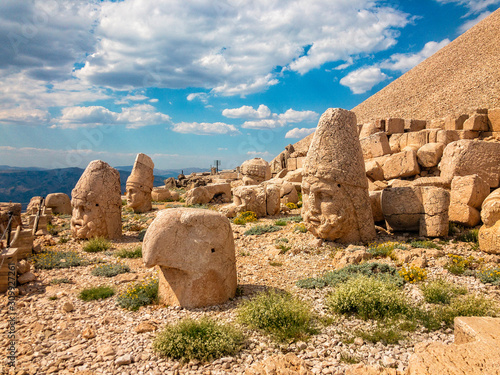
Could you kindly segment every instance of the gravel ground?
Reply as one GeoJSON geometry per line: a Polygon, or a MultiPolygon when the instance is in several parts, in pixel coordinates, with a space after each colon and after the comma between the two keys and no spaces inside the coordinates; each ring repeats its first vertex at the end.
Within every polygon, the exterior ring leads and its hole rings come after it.
{"type": "MultiPolygon", "coordinates": [[[[320,275],[335,268],[337,252],[350,251],[332,243],[322,243],[309,234],[294,231],[295,223],[290,223],[280,231],[256,236],[246,236],[242,233],[253,224],[244,227],[233,225],[236,247],[238,282],[243,291],[242,295],[220,306],[196,309],[185,309],[176,307],[148,306],[134,312],[119,308],[114,297],[102,301],[84,302],[77,298],[78,292],[89,286],[112,285],[118,290],[123,290],[133,283],[154,274],[155,269],[145,269],[140,258],[119,260],[113,254],[116,250],[126,248],[131,249],[141,244],[137,232],[126,232],[120,241],[114,241],[112,250],[105,253],[91,254],[83,253],[87,259],[127,263],[132,272],[111,278],[91,276],[93,265],[68,269],[35,271],[38,281],[19,288],[19,295],[16,299],[17,325],[17,365],[15,374],[68,374],[72,373],[97,374],[239,374],[253,364],[275,354],[291,352],[304,360],[314,374],[343,374],[347,365],[346,358],[367,364],[405,369],[416,343],[429,340],[453,343],[453,332],[450,328],[428,333],[425,329],[418,329],[396,345],[371,344],[358,339],[353,343],[347,339],[355,329],[373,327],[375,323],[351,318],[338,318],[306,342],[278,345],[260,333],[241,327],[248,337],[244,349],[234,357],[223,358],[210,363],[192,362],[182,365],[177,361],[159,357],[152,351],[151,345],[156,329],[185,317],[197,318],[208,315],[222,322],[235,322],[235,310],[242,300],[250,298],[255,292],[271,287],[287,290],[312,304],[316,313],[321,316],[330,316],[324,304],[325,296],[333,289],[307,290],[298,288],[294,283],[299,279],[320,275]],[[281,255],[274,244],[278,238],[287,238],[292,249],[281,255]],[[52,279],[68,277],[73,284],[50,285],[52,279]],[[70,303],[75,310],[67,312],[62,308],[70,303]]],[[[470,291],[486,293],[500,302],[499,287],[485,285],[475,278],[450,275],[442,266],[444,258],[428,258],[428,277],[443,277],[466,287],[470,291]]],[[[444,252],[478,257],[486,255],[472,251],[469,244],[449,242],[442,247],[444,252]]],[[[2,351],[8,351],[6,299],[3,295],[0,324],[2,351]]],[[[146,228],[158,211],[142,215],[126,215],[126,220],[146,228]]],[[[72,241],[51,246],[55,250],[81,250],[83,242],[72,241]]],[[[407,284],[404,291],[415,299],[423,298],[417,286],[407,284]]],[[[407,240],[409,235],[379,237],[379,241],[391,240],[400,241],[407,240]]],[[[1,356],[0,373],[8,373],[5,356],[1,356]]],[[[500,257],[486,256],[486,261],[499,263],[500,257]]],[[[260,219],[259,224],[273,223],[273,219],[260,219]]],[[[70,219],[57,219],[56,224],[61,225],[70,219]]]]}

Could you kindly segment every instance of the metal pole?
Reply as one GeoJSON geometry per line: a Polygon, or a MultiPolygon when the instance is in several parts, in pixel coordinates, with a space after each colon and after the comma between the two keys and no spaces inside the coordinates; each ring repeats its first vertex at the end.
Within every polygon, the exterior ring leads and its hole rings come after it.
{"type": "Polygon", "coordinates": [[[7,248],[11,247],[10,246],[11,237],[12,219],[14,213],[12,212],[14,211],[9,211],[8,213],[9,219],[7,229],[7,248]]]}

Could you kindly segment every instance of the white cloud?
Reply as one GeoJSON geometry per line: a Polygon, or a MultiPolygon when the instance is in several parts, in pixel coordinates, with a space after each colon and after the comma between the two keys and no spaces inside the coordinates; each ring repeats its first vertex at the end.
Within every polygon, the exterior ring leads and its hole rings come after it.
{"type": "Polygon", "coordinates": [[[307,121],[311,122],[312,121],[316,120],[319,116],[319,114],[313,111],[297,111],[290,108],[285,113],[278,115],[279,119],[284,121],[287,123],[297,123],[307,121]]]}
{"type": "Polygon", "coordinates": [[[207,93],[201,92],[197,92],[199,93],[192,93],[187,96],[187,100],[189,101],[200,100],[202,103],[207,104],[208,102],[209,95],[207,93]]]}
{"type": "Polygon", "coordinates": [[[340,84],[349,87],[354,94],[361,94],[369,90],[379,83],[389,78],[387,75],[381,71],[379,67],[373,66],[371,67],[364,67],[351,72],[340,80],[340,84]]]}
{"type": "Polygon", "coordinates": [[[328,62],[350,61],[352,57],[384,50],[396,44],[400,29],[410,22],[409,15],[391,7],[369,0],[286,0],[247,2],[239,0],[185,2],[181,0],[129,0],[120,2],[104,2],[94,5],[99,11],[94,32],[96,40],[92,53],[86,57],[84,67],[76,72],[77,77],[93,84],[118,89],[150,87],[180,88],[195,87],[210,89],[212,94],[242,96],[262,91],[278,83],[277,67],[303,74],[328,62]]]}
{"type": "Polygon", "coordinates": [[[264,120],[249,121],[245,121],[243,125],[242,124],[242,128],[251,129],[271,129],[285,126],[286,122],[284,120],[274,119],[262,119],[264,120]]]}
{"type": "Polygon", "coordinates": [[[222,115],[229,118],[243,118],[260,119],[267,118],[271,116],[271,112],[269,108],[261,103],[256,111],[252,106],[243,106],[239,108],[225,109],[222,111],[222,115]]]}
{"type": "Polygon", "coordinates": [[[172,130],[175,132],[187,134],[208,135],[236,135],[241,133],[232,125],[219,122],[212,123],[184,122],[173,124],[172,130]]]}
{"type": "Polygon", "coordinates": [[[262,157],[267,157],[271,156],[271,153],[267,151],[262,152],[254,151],[249,151],[248,150],[247,155],[255,157],[259,157],[264,158],[262,157]]]}
{"type": "Polygon", "coordinates": [[[480,14],[475,18],[466,22],[459,27],[459,32],[462,33],[466,32],[469,29],[474,26],[481,21],[487,17],[492,13],[488,11],[485,11],[480,14]]]}
{"type": "Polygon", "coordinates": [[[129,94],[124,97],[115,100],[115,104],[127,104],[131,101],[144,101],[149,99],[148,97],[142,94],[129,94]]]}
{"type": "Polygon", "coordinates": [[[224,148],[220,147],[216,149],[219,151],[227,151],[228,149],[229,148],[224,148]]]}
{"type": "Polygon", "coordinates": [[[500,0],[434,0],[440,3],[453,3],[467,7],[469,10],[469,14],[474,13],[479,13],[483,11],[491,5],[498,4],[500,4],[500,0]]]}
{"type": "Polygon", "coordinates": [[[405,72],[409,70],[423,61],[445,46],[450,43],[450,39],[445,39],[440,42],[430,41],[426,43],[422,50],[416,53],[402,54],[393,54],[390,59],[385,61],[380,64],[380,67],[384,69],[396,70],[398,71],[405,72]]]}
{"type": "Polygon", "coordinates": [[[50,121],[50,114],[46,111],[35,109],[12,108],[10,109],[0,110],[0,123],[11,124],[35,125],[46,124],[50,121]]]}
{"type": "Polygon", "coordinates": [[[285,138],[297,138],[301,139],[315,132],[316,128],[294,128],[286,133],[285,138]]]}
{"type": "Polygon", "coordinates": [[[127,128],[137,128],[150,125],[164,124],[170,122],[170,116],[164,114],[156,111],[154,107],[148,104],[142,104],[127,108],[123,108],[121,113],[113,112],[106,108],[101,106],[89,106],[85,107],[79,106],[63,108],[61,117],[53,120],[54,126],[64,128],[93,127],[103,125],[126,125],[127,128]]]}

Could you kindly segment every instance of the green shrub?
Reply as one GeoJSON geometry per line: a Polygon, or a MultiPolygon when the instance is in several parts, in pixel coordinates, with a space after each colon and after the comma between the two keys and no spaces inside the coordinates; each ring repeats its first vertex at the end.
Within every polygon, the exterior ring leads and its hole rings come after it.
{"type": "Polygon", "coordinates": [[[235,328],[229,325],[224,325],[206,317],[197,321],[190,319],[185,319],[176,324],[168,325],[160,332],[157,335],[153,342],[153,349],[161,355],[174,359],[178,359],[184,362],[192,360],[208,361],[220,358],[224,356],[231,356],[238,352],[242,346],[244,339],[243,334],[235,328]]]}
{"type": "Polygon", "coordinates": [[[405,337],[397,327],[393,327],[386,325],[377,325],[376,327],[369,330],[356,330],[354,333],[354,337],[361,337],[364,341],[374,343],[380,342],[384,345],[391,345],[398,344],[399,341],[405,338],[405,337]]]}
{"type": "Polygon", "coordinates": [[[288,239],[283,237],[283,238],[276,239],[275,243],[275,247],[280,250],[279,254],[284,254],[291,249],[291,246],[285,245],[289,243],[289,241],[288,239]]]}
{"type": "Polygon", "coordinates": [[[84,245],[83,250],[83,251],[92,253],[105,251],[106,250],[110,249],[112,245],[109,241],[104,238],[98,237],[99,238],[94,238],[90,240],[84,245]]]}
{"type": "Polygon", "coordinates": [[[115,292],[114,292],[113,288],[105,286],[101,286],[101,287],[90,288],[82,290],[79,295],[79,298],[84,301],[89,301],[94,300],[105,299],[110,297],[114,295],[115,292]]]}
{"type": "Polygon", "coordinates": [[[66,278],[61,278],[59,279],[53,279],[49,282],[53,285],[64,284],[72,284],[72,281],[70,279],[66,278]]]}
{"type": "Polygon", "coordinates": [[[292,222],[299,223],[303,221],[302,217],[299,215],[295,216],[292,216],[285,219],[287,221],[292,222]]]}
{"type": "Polygon", "coordinates": [[[306,303],[288,293],[283,293],[272,290],[259,294],[250,300],[244,301],[237,311],[239,321],[255,329],[259,329],[269,334],[278,341],[294,341],[300,339],[305,339],[314,331],[312,327],[312,315],[310,306],[306,303]]]}
{"type": "Polygon", "coordinates": [[[233,223],[239,225],[246,225],[246,223],[250,222],[254,222],[258,220],[255,213],[251,211],[243,211],[245,212],[241,212],[233,219],[233,223]]]}
{"type": "Polygon", "coordinates": [[[428,303],[437,304],[449,304],[453,298],[458,295],[462,295],[467,293],[467,289],[464,287],[458,287],[446,281],[441,279],[437,279],[429,282],[421,286],[425,301],[428,303]]]}
{"type": "Polygon", "coordinates": [[[273,225],[256,225],[244,232],[244,235],[262,235],[260,234],[275,232],[281,230],[281,228],[277,226],[273,225]]]}
{"type": "Polygon", "coordinates": [[[142,256],[142,248],[143,247],[139,246],[135,248],[130,250],[126,249],[123,249],[117,252],[116,255],[117,257],[122,258],[130,258],[128,259],[141,258],[142,256]]]}
{"type": "Polygon", "coordinates": [[[158,297],[158,279],[150,278],[136,284],[128,288],[128,289],[117,296],[117,302],[120,307],[133,311],[137,310],[142,306],[151,304],[156,302],[158,297]]]}
{"type": "Polygon", "coordinates": [[[461,275],[471,270],[475,269],[479,267],[483,260],[481,259],[477,259],[471,256],[465,258],[459,255],[449,254],[448,255],[449,258],[447,264],[443,267],[451,273],[457,275],[461,275]]]}
{"type": "Polygon", "coordinates": [[[407,313],[410,307],[398,286],[391,281],[363,275],[353,278],[338,286],[332,294],[327,297],[327,304],[333,312],[340,314],[352,315],[357,315],[363,319],[381,319],[407,313]]]}
{"type": "Polygon", "coordinates": [[[500,285],[500,268],[498,267],[496,268],[491,268],[485,269],[476,273],[476,276],[484,283],[489,283],[495,285],[500,285]]]}
{"type": "Polygon", "coordinates": [[[60,244],[64,244],[68,242],[69,241],[69,237],[63,236],[61,237],[60,237],[58,241],[60,244]]]}
{"type": "Polygon", "coordinates": [[[280,267],[284,264],[283,263],[275,261],[269,261],[269,265],[272,266],[276,267],[280,267]]]}
{"type": "Polygon", "coordinates": [[[59,229],[51,223],[48,223],[47,225],[47,229],[49,233],[50,234],[54,236],[58,235],[59,231],[59,229]]]}
{"type": "Polygon", "coordinates": [[[327,286],[335,286],[359,275],[374,276],[381,278],[387,278],[397,285],[402,286],[403,284],[403,280],[399,275],[397,269],[384,263],[371,262],[357,265],[349,265],[341,269],[325,273],[323,276],[316,278],[310,278],[297,281],[296,286],[307,289],[316,288],[321,288],[327,286]]]}
{"type": "Polygon", "coordinates": [[[427,272],[425,269],[415,266],[412,265],[406,266],[403,265],[400,271],[399,270],[399,275],[402,277],[405,282],[412,283],[423,281],[427,278],[427,272]]]}
{"type": "Polygon", "coordinates": [[[274,222],[274,225],[279,226],[286,226],[288,223],[289,222],[283,219],[279,219],[274,222]]]}
{"type": "Polygon", "coordinates": [[[471,294],[453,299],[449,305],[443,308],[442,317],[443,321],[449,326],[453,326],[454,317],[465,316],[463,317],[476,316],[480,317],[483,316],[496,316],[498,311],[498,305],[492,300],[478,295],[471,294]]]}
{"type": "Polygon", "coordinates": [[[477,229],[471,229],[461,233],[458,237],[457,235],[457,240],[464,242],[469,242],[478,243],[478,234],[479,230],[477,229]]]}
{"type": "Polygon", "coordinates": [[[141,243],[142,242],[145,236],[147,230],[145,229],[141,230],[138,234],[138,239],[141,243]]]}
{"type": "Polygon", "coordinates": [[[78,252],[74,251],[69,251],[65,252],[61,251],[47,251],[39,254],[35,255],[32,259],[34,263],[35,269],[46,269],[67,268],[85,265],[86,261],[80,256],[78,252]]]}
{"type": "Polygon", "coordinates": [[[397,242],[388,241],[380,244],[371,244],[366,251],[376,258],[379,257],[384,257],[382,258],[389,257],[395,260],[394,251],[396,248],[405,250],[406,248],[405,246],[397,242]]]}
{"type": "Polygon", "coordinates": [[[429,240],[420,241],[418,240],[416,241],[412,241],[409,243],[411,247],[417,248],[436,249],[438,249],[439,250],[443,248],[439,245],[429,240]]]}
{"type": "Polygon", "coordinates": [[[295,232],[306,233],[307,233],[307,229],[305,225],[305,224],[302,223],[300,224],[295,225],[294,230],[295,232]]]}
{"type": "Polygon", "coordinates": [[[129,266],[122,264],[104,264],[94,268],[91,273],[95,276],[109,277],[113,277],[119,274],[126,273],[130,271],[130,270],[129,266]]]}

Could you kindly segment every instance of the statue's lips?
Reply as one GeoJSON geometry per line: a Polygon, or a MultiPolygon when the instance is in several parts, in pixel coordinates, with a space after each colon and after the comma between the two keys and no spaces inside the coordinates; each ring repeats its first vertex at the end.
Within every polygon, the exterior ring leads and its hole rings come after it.
{"type": "Polygon", "coordinates": [[[317,217],[313,216],[310,216],[308,219],[308,221],[314,224],[318,224],[317,225],[321,224],[321,220],[317,217]]]}
{"type": "Polygon", "coordinates": [[[71,222],[72,226],[76,228],[80,228],[82,227],[84,223],[83,224],[83,220],[81,220],[73,219],[71,222]]]}

